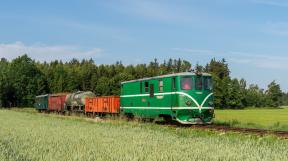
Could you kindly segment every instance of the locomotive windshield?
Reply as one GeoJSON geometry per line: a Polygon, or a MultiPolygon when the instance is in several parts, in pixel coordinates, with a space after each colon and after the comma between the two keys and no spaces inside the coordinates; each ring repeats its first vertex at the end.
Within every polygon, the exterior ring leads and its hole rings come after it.
{"type": "Polygon", "coordinates": [[[183,77],[181,80],[181,89],[184,90],[192,90],[193,86],[193,81],[191,77],[183,77]]]}
{"type": "Polygon", "coordinates": [[[203,78],[204,80],[204,89],[207,90],[212,90],[212,81],[211,77],[205,77],[203,78]]]}
{"type": "Polygon", "coordinates": [[[196,90],[202,90],[202,77],[201,76],[197,76],[196,79],[196,90]]]}
{"type": "Polygon", "coordinates": [[[181,89],[184,90],[212,90],[213,86],[212,88],[212,79],[211,77],[203,76],[195,76],[197,77],[192,78],[194,77],[182,77],[181,80],[181,89]]]}

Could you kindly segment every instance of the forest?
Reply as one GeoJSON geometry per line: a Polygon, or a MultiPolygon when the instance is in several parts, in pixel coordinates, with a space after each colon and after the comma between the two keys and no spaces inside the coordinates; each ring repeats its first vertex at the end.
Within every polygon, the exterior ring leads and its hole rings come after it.
{"type": "Polygon", "coordinates": [[[10,61],[1,57],[0,66],[0,107],[24,107],[33,106],[36,95],[51,93],[68,92],[72,92],[80,90],[86,91],[87,90],[93,91],[97,96],[108,95],[119,95],[120,91],[120,82],[135,79],[173,73],[189,71],[207,72],[212,74],[213,80],[214,103],[216,108],[227,109],[240,109],[248,107],[276,107],[288,105],[288,93],[282,92],[280,85],[273,81],[267,86],[266,90],[262,89],[257,84],[249,84],[243,79],[231,78],[228,64],[225,59],[219,60],[213,59],[205,65],[194,64],[186,60],[178,59],[168,59],[160,64],[156,58],[147,64],[127,65],[123,65],[121,61],[107,65],[95,63],[92,59],[88,60],[82,60],[72,59],[68,62],[64,62],[57,60],[49,62],[37,62],[25,54],[10,61]]]}

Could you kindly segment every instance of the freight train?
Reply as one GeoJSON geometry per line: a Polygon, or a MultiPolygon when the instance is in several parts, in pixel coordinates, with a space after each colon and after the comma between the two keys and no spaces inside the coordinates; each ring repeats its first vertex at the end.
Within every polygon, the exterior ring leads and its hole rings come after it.
{"type": "Polygon", "coordinates": [[[215,116],[214,111],[212,85],[212,78],[210,74],[206,73],[182,72],[184,73],[178,73],[140,79],[127,81],[121,83],[121,96],[103,96],[99,97],[89,91],[83,92],[81,91],[73,93],[48,94],[44,95],[36,96],[35,103],[35,108],[40,111],[55,111],[63,113],[80,112],[90,116],[117,115],[121,114],[129,118],[135,118],[154,119],[160,117],[164,118],[166,120],[174,120],[182,124],[210,124],[215,116]]]}

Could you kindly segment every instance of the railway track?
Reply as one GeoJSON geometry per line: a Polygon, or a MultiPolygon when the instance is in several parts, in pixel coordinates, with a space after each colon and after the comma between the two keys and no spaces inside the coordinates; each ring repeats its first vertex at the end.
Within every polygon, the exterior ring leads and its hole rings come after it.
{"type": "MultiPolygon", "coordinates": [[[[210,130],[222,132],[231,132],[247,134],[254,134],[259,136],[272,135],[279,137],[279,138],[288,139],[288,131],[279,131],[262,129],[248,128],[244,128],[232,127],[221,125],[212,124],[208,125],[186,125],[180,124],[177,122],[171,122],[155,121],[155,123],[160,125],[167,126],[180,127],[197,129],[210,130]]],[[[150,122],[152,121],[147,120],[143,122],[150,122]]],[[[136,120],[134,119],[128,119],[131,121],[136,120]]],[[[142,121],[144,120],[142,119],[141,119],[142,121]]],[[[138,121],[140,121],[139,119],[138,121]]]]}
{"type": "MultiPolygon", "coordinates": [[[[234,127],[228,127],[230,126],[212,124],[208,125],[186,125],[180,124],[177,122],[171,122],[155,121],[154,123],[165,126],[169,126],[180,127],[197,129],[210,130],[221,132],[232,132],[246,134],[252,134],[260,136],[271,135],[277,136],[277,137],[285,139],[288,139],[288,131],[267,130],[265,129],[246,128],[234,127]]],[[[138,120],[134,118],[135,119],[128,119],[128,121],[135,121],[150,122],[154,122],[150,120],[142,119],[138,120]]],[[[104,119],[105,121],[105,118],[101,118],[104,119]]]]}
{"type": "Polygon", "coordinates": [[[166,125],[177,127],[181,127],[197,129],[210,130],[221,132],[232,132],[246,134],[252,134],[260,136],[271,135],[277,136],[277,137],[285,139],[288,139],[288,131],[278,131],[262,129],[248,128],[228,127],[230,126],[217,125],[213,124],[209,125],[180,125],[176,123],[172,122],[167,123],[163,122],[156,122],[157,124],[166,125]]]}
{"type": "Polygon", "coordinates": [[[255,134],[261,136],[270,135],[274,135],[278,137],[285,138],[283,139],[288,139],[288,131],[281,131],[267,130],[263,129],[247,128],[242,128],[232,127],[220,125],[208,125],[198,126],[194,125],[190,127],[192,128],[199,129],[205,129],[218,131],[227,132],[235,132],[247,134],[255,134]]]}

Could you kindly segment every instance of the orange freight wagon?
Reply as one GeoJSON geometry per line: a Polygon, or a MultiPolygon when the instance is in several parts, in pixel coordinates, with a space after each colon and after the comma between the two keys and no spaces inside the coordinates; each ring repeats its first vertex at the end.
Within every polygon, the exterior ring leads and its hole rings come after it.
{"type": "Polygon", "coordinates": [[[59,94],[55,94],[49,95],[48,102],[49,102],[48,109],[48,110],[53,111],[63,111],[65,108],[65,98],[66,100],[67,93],[61,93],[59,94]]]}
{"type": "Polygon", "coordinates": [[[86,98],[85,107],[85,112],[88,113],[108,113],[115,114],[120,112],[120,97],[118,96],[104,96],[100,97],[86,98]]]}

